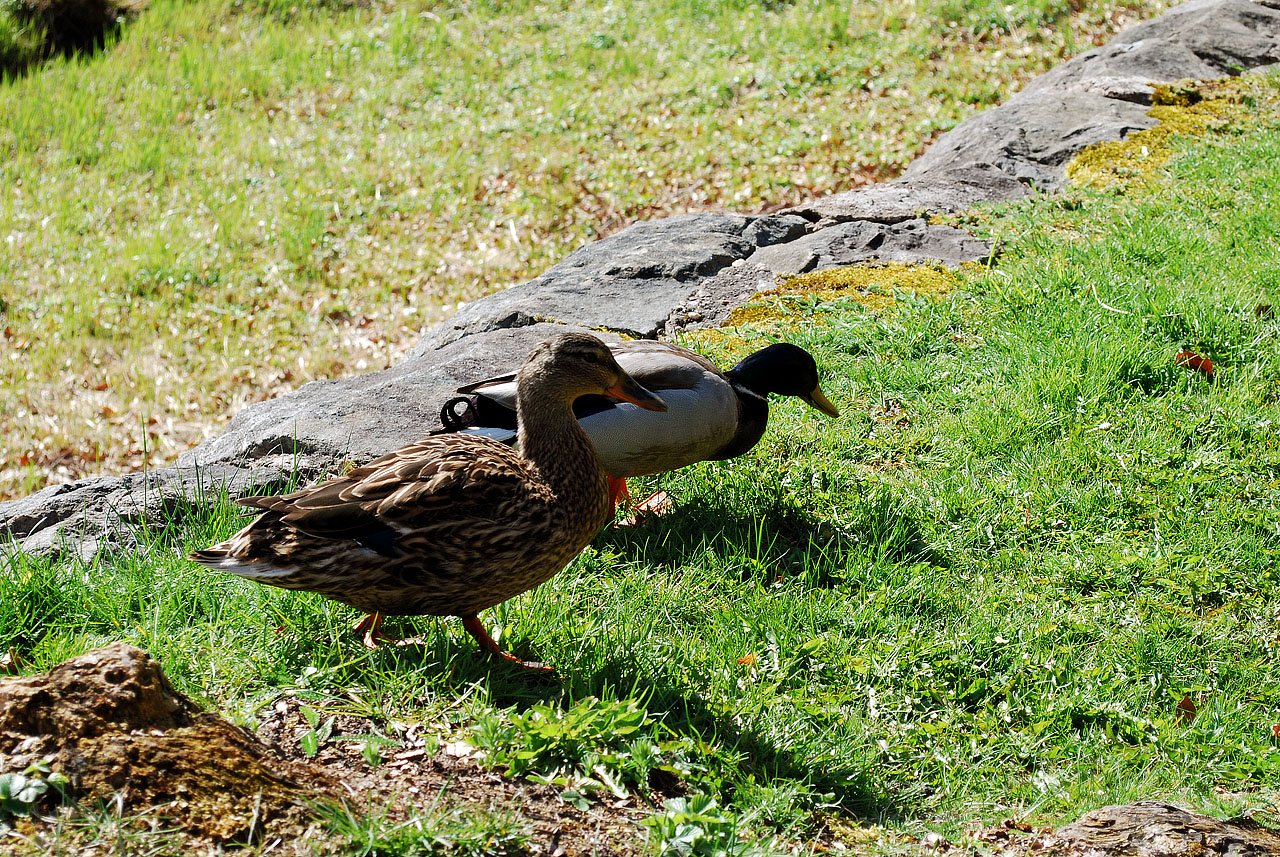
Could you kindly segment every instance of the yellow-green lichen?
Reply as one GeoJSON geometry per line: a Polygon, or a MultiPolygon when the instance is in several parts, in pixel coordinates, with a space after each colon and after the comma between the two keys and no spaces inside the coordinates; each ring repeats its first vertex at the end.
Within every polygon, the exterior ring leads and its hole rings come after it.
{"type": "Polygon", "coordinates": [[[1096,144],[1083,150],[1067,165],[1066,174],[1072,185],[1101,189],[1147,183],[1173,154],[1171,139],[1175,136],[1200,136],[1223,127],[1246,112],[1245,102],[1258,83],[1254,78],[1238,77],[1211,81],[1199,85],[1186,81],[1164,86],[1156,86],[1152,108],[1147,114],[1160,121],[1156,127],[1136,132],[1121,141],[1096,144]]]}
{"type": "Polygon", "coordinates": [[[762,346],[760,334],[746,335],[750,332],[734,328],[701,328],[683,332],[679,338],[680,343],[712,358],[723,365],[730,365],[745,357],[762,346]]]}
{"type": "Polygon", "coordinates": [[[880,265],[862,265],[828,269],[784,278],[778,288],[758,293],[747,303],[732,312],[726,324],[730,327],[748,325],[759,327],[772,324],[792,326],[809,313],[797,312],[829,301],[852,300],[878,312],[889,309],[895,303],[894,292],[898,291],[936,298],[948,293],[958,286],[958,273],[941,266],[917,264],[893,263],[880,265]]]}

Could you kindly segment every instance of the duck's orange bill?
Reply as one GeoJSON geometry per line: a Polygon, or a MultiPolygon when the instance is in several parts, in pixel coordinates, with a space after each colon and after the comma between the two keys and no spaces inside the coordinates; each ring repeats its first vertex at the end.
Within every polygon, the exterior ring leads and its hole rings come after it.
{"type": "Polygon", "coordinates": [[[611,397],[634,404],[644,409],[659,412],[664,412],[668,410],[666,403],[656,395],[640,385],[625,372],[614,386],[605,390],[605,394],[611,397]]]}

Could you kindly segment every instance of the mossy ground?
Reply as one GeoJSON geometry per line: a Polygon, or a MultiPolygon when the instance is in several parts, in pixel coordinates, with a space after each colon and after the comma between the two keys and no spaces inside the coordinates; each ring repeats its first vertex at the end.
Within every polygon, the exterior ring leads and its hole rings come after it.
{"type": "Polygon", "coordinates": [[[882,264],[870,264],[827,269],[783,278],[779,287],[758,293],[731,314],[726,326],[774,324],[785,326],[801,322],[802,318],[795,312],[794,305],[799,301],[810,305],[832,301],[851,301],[873,310],[887,310],[895,304],[894,292],[901,292],[928,298],[939,298],[951,292],[961,281],[954,272],[942,266],[898,263],[882,264]]]}

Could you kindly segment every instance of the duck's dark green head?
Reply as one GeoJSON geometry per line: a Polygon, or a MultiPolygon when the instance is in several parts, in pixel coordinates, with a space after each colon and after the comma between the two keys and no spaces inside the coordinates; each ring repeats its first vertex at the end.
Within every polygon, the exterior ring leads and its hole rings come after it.
{"type": "Polygon", "coordinates": [[[804,349],[787,343],[778,343],[752,353],[726,373],[734,382],[762,396],[771,393],[798,397],[819,411],[831,417],[839,416],[837,408],[827,399],[820,386],[816,362],[810,353],[804,349]]]}

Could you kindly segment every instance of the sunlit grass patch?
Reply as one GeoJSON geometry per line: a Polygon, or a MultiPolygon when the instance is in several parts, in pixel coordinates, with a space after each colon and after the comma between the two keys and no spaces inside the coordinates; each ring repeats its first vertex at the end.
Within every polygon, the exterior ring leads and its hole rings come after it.
{"type": "Polygon", "coordinates": [[[1163,7],[1163,2],[858,4],[721,2],[627,4],[254,2],[157,0],[124,30],[119,44],[90,60],[55,60],[0,88],[0,273],[3,328],[14,353],[0,373],[0,497],[19,494],[52,482],[167,463],[245,406],[307,382],[385,367],[412,346],[424,328],[473,298],[533,277],[578,247],[635,221],[688,211],[772,209],[897,174],[936,134],[1009,94],[1035,74],[1163,7]]]}

